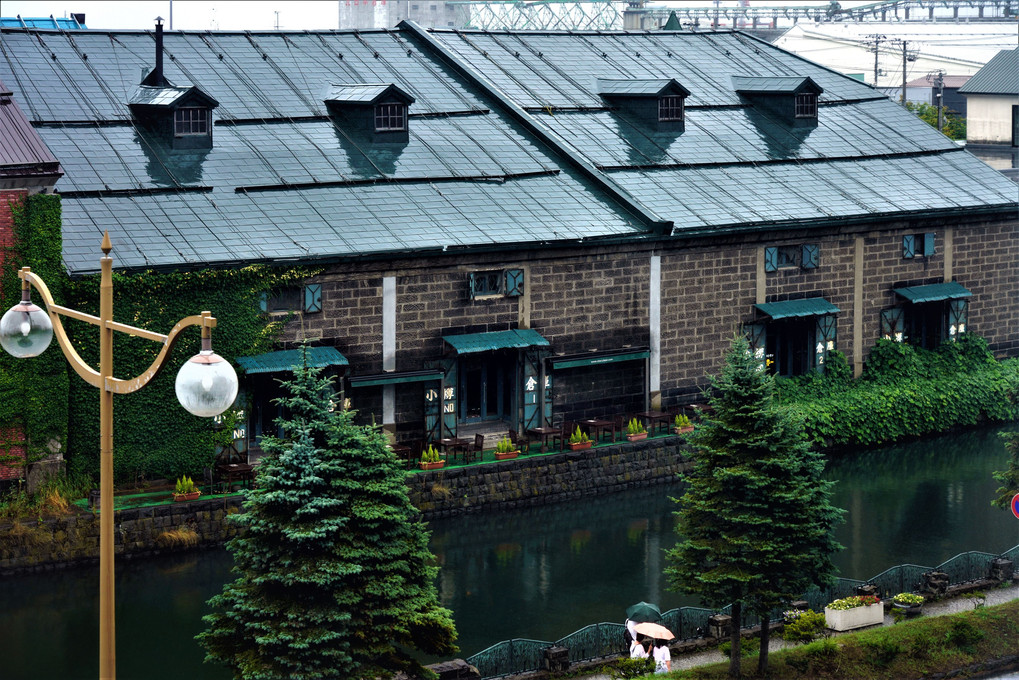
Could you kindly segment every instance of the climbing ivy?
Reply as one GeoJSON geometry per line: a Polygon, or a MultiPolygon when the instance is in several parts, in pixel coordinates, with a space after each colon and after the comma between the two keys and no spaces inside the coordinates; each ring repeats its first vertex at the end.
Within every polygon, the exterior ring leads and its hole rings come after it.
{"type": "MultiPolygon", "coordinates": [[[[0,350],[0,464],[22,464],[22,459],[7,454],[11,445],[18,443],[18,433],[24,433],[28,463],[65,448],[68,427],[68,377],[66,364],[59,350],[51,348],[39,356],[20,360],[0,350]]],[[[44,279],[57,304],[63,304],[67,279],[61,264],[61,209],[59,196],[35,194],[10,202],[13,220],[13,243],[0,254],[0,314],[21,300],[21,284],[16,274],[21,267],[28,266],[44,279]]],[[[42,299],[33,292],[33,301],[41,305],[42,299]]]]}
{"type": "MultiPolygon", "coordinates": [[[[218,321],[213,333],[213,350],[236,365],[235,357],[270,351],[283,323],[271,320],[259,310],[259,298],[265,292],[303,280],[313,272],[302,268],[280,269],[256,265],[236,269],[187,272],[147,272],[113,275],[114,317],[119,322],[165,334],[181,319],[209,309],[218,321]]],[[[159,375],[137,392],[114,397],[114,474],[119,481],[145,477],[174,478],[182,474],[197,474],[214,460],[215,446],[222,438],[213,419],[194,417],[178,405],[173,384],[179,368],[200,349],[200,330],[197,326],[185,329],[159,375]]],[[[72,427],[68,438],[72,469],[92,473],[98,469],[99,401],[96,389],[79,380],[71,380],[70,396],[72,427]]],[[[127,379],[144,374],[156,357],[162,345],[149,340],[117,333],[114,340],[114,376],[127,379]]],[[[94,366],[98,365],[99,335],[91,325],[69,319],[67,325],[73,344],[81,357],[94,366]]],[[[74,308],[93,314],[98,314],[100,276],[96,275],[70,282],[69,297],[74,308]]]]}
{"type": "Polygon", "coordinates": [[[1006,422],[1019,418],[1019,406],[1008,398],[1019,382],[1019,360],[996,361],[983,338],[968,333],[956,342],[947,342],[934,351],[881,339],[872,349],[859,380],[848,380],[844,371],[778,381],[782,402],[802,414],[809,438],[823,446],[873,445],[990,421],[1006,422]]]}

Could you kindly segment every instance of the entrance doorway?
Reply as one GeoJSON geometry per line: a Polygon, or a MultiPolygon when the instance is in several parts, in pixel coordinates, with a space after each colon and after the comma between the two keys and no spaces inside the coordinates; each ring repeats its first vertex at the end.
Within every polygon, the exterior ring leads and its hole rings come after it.
{"type": "Polygon", "coordinates": [[[459,374],[460,378],[460,397],[459,412],[463,423],[475,423],[492,420],[512,420],[515,401],[516,367],[515,355],[502,351],[498,351],[461,357],[459,374]]]}

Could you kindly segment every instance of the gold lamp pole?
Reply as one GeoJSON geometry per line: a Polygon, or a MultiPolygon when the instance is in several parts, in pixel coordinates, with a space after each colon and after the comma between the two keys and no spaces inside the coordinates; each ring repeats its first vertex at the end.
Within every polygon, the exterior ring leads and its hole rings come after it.
{"type": "Polygon", "coordinates": [[[22,282],[22,300],[0,318],[0,345],[14,356],[22,358],[36,356],[46,349],[55,333],[60,347],[71,366],[86,382],[100,390],[100,679],[115,679],[115,643],[113,501],[113,395],[132,393],[142,388],[158,374],[183,329],[193,325],[201,325],[202,351],[187,362],[178,373],[175,386],[178,399],[184,408],[195,415],[212,416],[223,412],[234,402],[237,392],[237,376],[231,365],[211,351],[211,329],[217,325],[209,310],[181,319],[166,336],[113,321],[112,248],[108,233],[104,233],[102,244],[100,299],[100,312],[98,317],[57,305],[43,280],[26,266],[17,274],[22,282]],[[161,343],[163,347],[149,368],[136,378],[124,380],[113,377],[113,346],[114,330],[161,343]],[[72,345],[60,320],[60,314],[96,325],[100,330],[100,368],[98,373],[82,359],[72,345]],[[45,303],[45,312],[31,302],[31,289],[34,285],[45,303]]]}

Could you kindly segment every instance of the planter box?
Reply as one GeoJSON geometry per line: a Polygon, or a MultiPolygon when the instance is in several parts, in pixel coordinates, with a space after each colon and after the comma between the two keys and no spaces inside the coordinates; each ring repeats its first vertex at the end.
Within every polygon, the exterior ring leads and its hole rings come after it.
{"type": "Polygon", "coordinates": [[[495,452],[494,455],[496,460],[507,460],[516,458],[519,454],[519,450],[516,450],[508,452],[495,452]]]}
{"type": "Polygon", "coordinates": [[[911,605],[897,602],[893,602],[893,608],[899,611],[906,616],[909,617],[919,616],[922,612],[922,604],[911,605]]]}
{"type": "Polygon", "coordinates": [[[882,624],[884,617],[884,606],[880,603],[864,606],[844,610],[835,610],[825,607],[825,618],[827,627],[837,631],[842,631],[882,624]]]}
{"type": "Polygon", "coordinates": [[[677,435],[689,433],[694,431],[694,426],[690,426],[680,427],[673,427],[673,432],[677,435]]]}
{"type": "Polygon", "coordinates": [[[568,443],[569,448],[573,451],[586,450],[591,448],[593,442],[589,441],[588,442],[568,443]]]}
{"type": "Polygon", "coordinates": [[[648,435],[647,431],[642,433],[634,434],[626,434],[627,441],[633,442],[645,440],[648,435]]]}
{"type": "Polygon", "coordinates": [[[195,500],[200,497],[201,491],[195,491],[185,494],[180,494],[174,493],[173,496],[175,502],[182,502],[195,500]]]}
{"type": "Polygon", "coordinates": [[[429,470],[438,469],[443,467],[445,462],[444,459],[436,462],[419,462],[420,469],[425,470],[429,470]]]}

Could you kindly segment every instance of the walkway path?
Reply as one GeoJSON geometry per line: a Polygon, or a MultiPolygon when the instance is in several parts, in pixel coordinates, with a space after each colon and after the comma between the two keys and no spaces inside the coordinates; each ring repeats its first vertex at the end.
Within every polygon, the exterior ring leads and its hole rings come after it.
{"type": "MultiPolygon", "coordinates": [[[[982,602],[988,606],[1000,604],[1019,598],[1019,585],[1014,584],[1006,588],[992,588],[982,591],[986,596],[983,600],[970,594],[964,594],[945,600],[926,603],[923,609],[923,616],[937,616],[956,613],[974,609],[978,603],[982,602]]],[[[697,666],[729,661],[716,647],[711,649],[679,655],[675,653],[672,658],[672,670],[687,669],[697,666]]],[[[795,645],[772,635],[769,645],[770,652],[795,645]]],[[[610,676],[602,672],[578,677],[578,680],[610,680],[610,676]]],[[[895,624],[892,614],[886,614],[883,625],[888,626],[895,624]]],[[[841,635],[846,633],[834,633],[834,635],[841,635]]]]}

